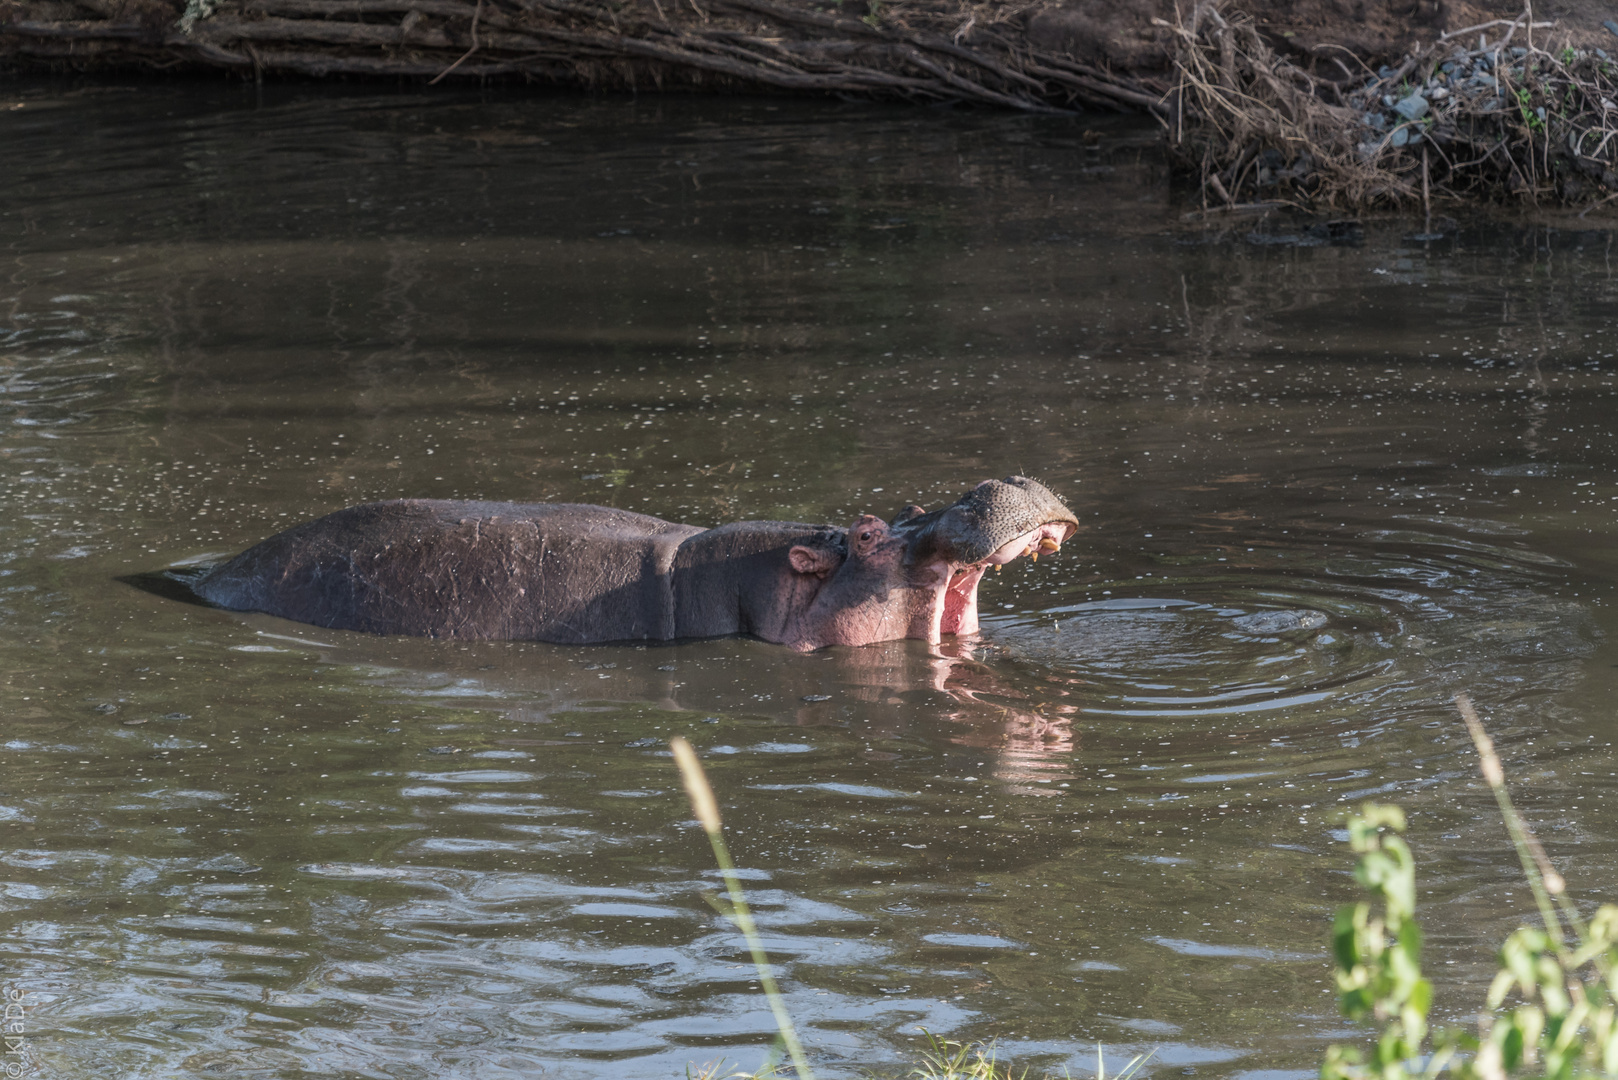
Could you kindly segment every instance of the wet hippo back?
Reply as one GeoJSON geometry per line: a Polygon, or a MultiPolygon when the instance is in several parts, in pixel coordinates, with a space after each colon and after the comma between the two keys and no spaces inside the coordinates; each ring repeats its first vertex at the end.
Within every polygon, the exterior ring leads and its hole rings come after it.
{"type": "Polygon", "coordinates": [[[671,567],[681,541],[704,530],[631,512],[584,504],[528,504],[430,500],[402,500],[354,506],[277,534],[212,571],[194,586],[198,596],[225,608],[263,612],[321,626],[381,633],[463,638],[543,640],[564,643],[673,637],[676,633],[671,567]]]}

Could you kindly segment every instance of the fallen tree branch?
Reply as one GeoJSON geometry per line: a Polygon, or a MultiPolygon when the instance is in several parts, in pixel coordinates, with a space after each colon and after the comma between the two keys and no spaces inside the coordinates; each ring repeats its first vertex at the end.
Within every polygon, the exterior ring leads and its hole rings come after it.
{"type": "MultiPolygon", "coordinates": [[[[992,18],[971,0],[921,0],[861,19],[781,0],[686,0],[685,6],[653,0],[625,0],[612,4],[582,0],[219,0],[181,18],[181,0],[166,0],[175,4],[175,19],[165,24],[104,17],[27,19],[17,14],[27,5],[0,3],[0,60],[134,65],[167,68],[179,65],[318,76],[335,73],[423,78],[430,83],[508,75],[587,85],[690,84],[962,102],[1034,112],[1073,112],[1079,103],[1118,108],[1156,108],[1167,83],[1149,85],[1027,49],[1020,6],[992,18]]],[[[59,0],[58,11],[80,0],[59,0]]]]}

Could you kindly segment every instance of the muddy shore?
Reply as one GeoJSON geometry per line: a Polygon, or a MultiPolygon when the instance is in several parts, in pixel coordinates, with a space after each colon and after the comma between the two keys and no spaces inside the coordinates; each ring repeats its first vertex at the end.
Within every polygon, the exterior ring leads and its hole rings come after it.
{"type": "Polygon", "coordinates": [[[858,96],[1048,112],[1133,111],[1157,116],[1177,163],[1198,181],[1210,210],[1273,202],[1340,207],[1431,205],[1435,199],[1495,199],[1592,205],[1618,195],[1618,83],[1618,21],[1592,0],[1524,7],[1495,0],[1245,0],[1177,6],[1169,0],[1076,0],[1017,4],[995,0],[513,0],[0,0],[0,68],[15,75],[40,70],[313,79],[503,80],[610,90],[744,92],[858,96]]]}

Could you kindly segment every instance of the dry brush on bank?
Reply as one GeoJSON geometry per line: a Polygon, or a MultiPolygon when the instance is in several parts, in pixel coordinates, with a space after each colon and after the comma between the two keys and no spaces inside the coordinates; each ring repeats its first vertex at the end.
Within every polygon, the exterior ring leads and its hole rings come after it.
{"type": "Polygon", "coordinates": [[[1535,20],[1531,12],[1443,33],[1394,64],[1371,69],[1345,50],[1332,57],[1338,76],[1330,79],[1305,70],[1274,51],[1250,20],[1215,3],[1202,3],[1183,22],[1167,27],[1176,35],[1175,119],[1169,140],[1181,163],[1201,178],[1205,200],[1215,206],[1270,199],[1359,208],[1378,205],[1430,207],[1434,198],[1461,197],[1591,204],[1618,197],[1618,57],[1598,47],[1576,47],[1554,22],[1535,20]]]}
{"type": "Polygon", "coordinates": [[[1065,54],[1033,47],[1024,32],[1028,13],[1040,5],[1011,5],[985,0],[856,0],[816,3],[794,0],[278,0],[178,0],[0,0],[0,57],[78,67],[219,67],[247,74],[396,76],[430,80],[502,77],[608,88],[698,87],[854,94],[930,102],[957,101],[1023,110],[1064,111],[1086,106],[1132,111],[1159,109],[1165,84],[1120,75],[1065,54]]]}

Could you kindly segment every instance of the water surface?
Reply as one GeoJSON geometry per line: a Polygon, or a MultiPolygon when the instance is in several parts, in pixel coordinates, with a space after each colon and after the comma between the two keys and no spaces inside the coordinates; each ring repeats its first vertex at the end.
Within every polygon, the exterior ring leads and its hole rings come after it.
{"type": "Polygon", "coordinates": [[[1494,945],[1532,906],[1449,699],[1470,691],[1497,735],[1523,805],[1580,897],[1603,896],[1615,868],[1612,752],[1615,286],[1608,231],[1494,221],[1325,228],[1287,219],[1189,222],[1142,128],[1127,123],[752,99],[627,99],[227,87],[9,85],[0,121],[11,167],[0,181],[0,674],[7,727],[0,785],[4,981],[29,1001],[28,1062],[42,1075],[342,1077],[678,1077],[690,1063],[758,1064],[774,1030],[742,942],[707,900],[720,887],[665,750],[682,733],[705,755],[791,1010],[823,1076],[902,1075],[922,1032],[999,1040],[1003,1059],[1085,1075],[1100,1040],[1118,1060],[1155,1046],[1160,1075],[1302,1077],[1341,1038],[1324,944],[1334,906],[1352,897],[1343,812],[1368,797],[1409,809],[1439,1014],[1462,1023],[1483,999],[1494,945]],[[1078,510],[1085,529],[1058,555],[985,578],[981,637],[799,654],[745,639],[584,648],[375,638],[187,605],[119,579],[219,559],[288,524],[366,499],[411,496],[600,502],[703,525],[756,516],[832,522],[950,500],[980,478],[1036,474],[1078,510]]]}

